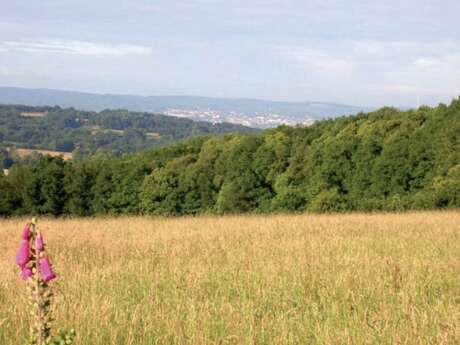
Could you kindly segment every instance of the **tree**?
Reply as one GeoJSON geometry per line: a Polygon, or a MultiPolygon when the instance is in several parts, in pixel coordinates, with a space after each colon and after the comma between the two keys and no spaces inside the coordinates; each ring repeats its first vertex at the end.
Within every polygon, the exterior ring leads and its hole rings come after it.
{"type": "Polygon", "coordinates": [[[26,185],[25,202],[27,209],[33,213],[42,214],[48,214],[56,216],[62,214],[66,197],[64,186],[64,160],[60,157],[43,156],[32,169],[32,174],[26,185]]]}
{"type": "Polygon", "coordinates": [[[92,186],[94,182],[94,177],[87,167],[85,163],[67,163],[65,167],[64,188],[66,195],[66,200],[64,208],[64,212],[69,215],[80,216],[87,216],[91,214],[91,200],[93,199],[92,190],[92,186]]]}

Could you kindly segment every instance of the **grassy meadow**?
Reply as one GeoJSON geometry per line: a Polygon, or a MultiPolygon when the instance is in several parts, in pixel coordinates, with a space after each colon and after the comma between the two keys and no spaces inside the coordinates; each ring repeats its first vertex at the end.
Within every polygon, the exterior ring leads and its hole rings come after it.
{"type": "MultiPolygon", "coordinates": [[[[43,219],[39,221],[59,280],[53,281],[56,327],[74,327],[77,332],[76,345],[133,344],[460,344],[460,212],[425,212],[402,214],[380,214],[200,217],[163,219],[142,217],[94,219],[43,219]]],[[[14,262],[21,232],[26,219],[0,220],[0,345],[23,344],[28,328],[24,283],[14,262]]]]}

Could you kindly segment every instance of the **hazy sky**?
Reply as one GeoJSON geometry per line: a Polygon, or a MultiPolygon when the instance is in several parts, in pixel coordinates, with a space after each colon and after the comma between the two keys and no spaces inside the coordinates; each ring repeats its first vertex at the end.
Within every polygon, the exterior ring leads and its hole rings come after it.
{"type": "Polygon", "coordinates": [[[304,101],[311,100],[375,106],[390,105],[415,106],[418,98],[425,105],[446,102],[460,94],[460,0],[395,0],[377,1],[355,0],[230,0],[221,1],[201,0],[180,1],[168,0],[139,0],[63,0],[11,1],[1,0],[0,21],[0,86],[42,87],[93,92],[153,95],[177,94],[304,101]]]}

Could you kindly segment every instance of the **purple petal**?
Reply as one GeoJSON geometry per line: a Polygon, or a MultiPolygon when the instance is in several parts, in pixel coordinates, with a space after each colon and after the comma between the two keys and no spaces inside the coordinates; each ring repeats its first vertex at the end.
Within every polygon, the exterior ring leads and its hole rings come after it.
{"type": "Polygon", "coordinates": [[[30,238],[31,234],[29,223],[28,225],[27,223],[23,230],[22,237],[23,240],[27,240],[27,242],[30,238]]]}
{"type": "Polygon", "coordinates": [[[23,267],[22,270],[22,279],[25,280],[26,280],[32,276],[32,270],[28,267],[23,267]]]}
{"type": "Polygon", "coordinates": [[[41,234],[39,234],[36,239],[35,244],[37,250],[42,251],[44,248],[44,243],[43,238],[41,234]]]}
{"type": "Polygon", "coordinates": [[[56,274],[52,271],[51,265],[48,257],[43,257],[45,258],[41,258],[39,262],[40,266],[40,270],[42,279],[46,282],[56,278],[56,274]]]}
{"type": "Polygon", "coordinates": [[[16,264],[22,268],[29,262],[30,258],[30,246],[28,241],[24,240],[22,240],[20,248],[16,256],[16,264]]]}

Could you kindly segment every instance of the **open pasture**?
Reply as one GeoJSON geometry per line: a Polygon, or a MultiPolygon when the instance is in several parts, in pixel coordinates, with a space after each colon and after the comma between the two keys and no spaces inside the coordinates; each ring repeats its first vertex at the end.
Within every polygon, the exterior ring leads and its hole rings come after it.
{"type": "MultiPolygon", "coordinates": [[[[53,281],[56,327],[74,327],[77,332],[76,345],[133,344],[456,344],[460,344],[460,212],[424,212],[403,214],[382,214],[197,217],[164,219],[144,217],[93,219],[43,219],[38,222],[44,234],[59,280],[53,281]]],[[[27,333],[27,315],[24,284],[13,261],[25,219],[0,220],[0,345],[22,344],[27,333]]]]}
{"type": "Polygon", "coordinates": [[[14,150],[17,155],[22,158],[24,158],[36,153],[43,155],[54,157],[57,157],[62,156],[63,160],[68,160],[72,159],[72,153],[70,152],[55,151],[51,150],[31,149],[15,148],[14,150]]]}

